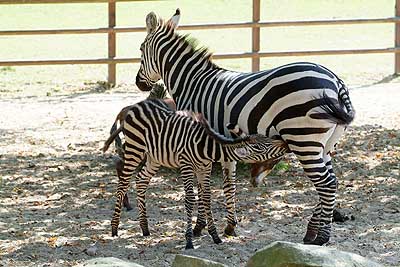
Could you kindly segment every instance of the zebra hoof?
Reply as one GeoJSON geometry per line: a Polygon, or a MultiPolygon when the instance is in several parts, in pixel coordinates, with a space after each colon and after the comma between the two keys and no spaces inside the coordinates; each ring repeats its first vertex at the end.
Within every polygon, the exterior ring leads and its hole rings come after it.
{"type": "Polygon", "coordinates": [[[219,244],[223,242],[222,241],[218,236],[214,237],[213,236],[213,240],[215,244],[219,244]]]}
{"type": "Polygon", "coordinates": [[[112,228],[112,237],[118,236],[118,230],[114,228],[112,228]]]}
{"type": "Polygon", "coordinates": [[[329,241],[330,237],[331,230],[331,226],[330,224],[328,225],[321,226],[315,239],[310,244],[316,245],[320,245],[321,246],[325,244],[329,241]]]}
{"type": "Polygon", "coordinates": [[[224,235],[228,237],[232,236],[236,237],[237,235],[235,231],[234,226],[230,225],[227,225],[224,231],[224,235]]]}
{"type": "Polygon", "coordinates": [[[201,237],[202,233],[202,229],[199,228],[199,229],[194,228],[193,231],[193,236],[196,237],[201,237]]]}
{"type": "Polygon", "coordinates": [[[200,237],[202,235],[202,231],[205,227],[205,224],[203,224],[199,223],[201,224],[196,224],[193,230],[193,236],[196,237],[200,237]]]}
{"type": "Polygon", "coordinates": [[[305,236],[304,235],[303,242],[305,244],[312,244],[312,242],[316,239],[318,231],[316,230],[314,230],[308,229],[305,236]]]}
{"type": "Polygon", "coordinates": [[[329,236],[317,236],[317,238],[309,244],[316,245],[317,245],[321,246],[327,243],[329,240],[330,239],[329,236]]]}
{"type": "Polygon", "coordinates": [[[185,250],[190,249],[194,249],[193,243],[190,241],[186,243],[185,250]]]}
{"type": "Polygon", "coordinates": [[[123,205],[126,209],[128,211],[132,210],[132,206],[130,204],[129,199],[127,194],[126,193],[123,199],[123,205]]]}
{"type": "Polygon", "coordinates": [[[143,236],[150,236],[150,234],[149,230],[143,230],[142,232],[143,236]]]}
{"type": "Polygon", "coordinates": [[[303,238],[303,243],[306,245],[314,244],[313,243],[315,239],[314,240],[310,239],[303,238]]]}
{"type": "Polygon", "coordinates": [[[127,211],[131,211],[133,208],[129,205],[130,206],[126,206],[126,209],[127,211]]]}

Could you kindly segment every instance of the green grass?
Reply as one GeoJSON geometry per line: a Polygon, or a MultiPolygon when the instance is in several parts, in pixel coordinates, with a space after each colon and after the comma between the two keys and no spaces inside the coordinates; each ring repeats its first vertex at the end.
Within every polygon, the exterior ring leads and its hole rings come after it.
{"type": "Polygon", "coordinates": [[[0,68],[0,72],[14,72],[15,70],[16,69],[10,66],[5,66],[0,68]]]}
{"type": "MultiPolygon", "coordinates": [[[[261,30],[261,51],[370,48],[394,46],[394,24],[370,24],[365,25],[291,27],[265,28],[261,30]]],[[[215,23],[249,21],[252,15],[251,1],[205,0],[207,1],[149,1],[117,4],[117,26],[143,26],[147,12],[154,11],[162,17],[168,19],[173,13],[178,6],[182,12],[181,24],[198,23],[215,23]]],[[[53,5],[0,5],[0,29],[82,28],[89,27],[107,27],[107,4],[55,4],[53,5]]],[[[80,35],[8,36],[0,36],[0,60],[16,59],[95,58],[107,56],[107,34],[102,34],[80,35]]],[[[284,0],[280,1],[262,1],[261,6],[262,11],[261,20],[286,20],[389,17],[394,15],[394,0],[354,0],[350,1],[328,0],[284,0]]],[[[311,61],[323,64],[337,73],[352,86],[371,84],[379,81],[393,72],[394,55],[389,54],[368,55],[266,58],[261,60],[261,68],[265,69],[295,61],[311,61]]],[[[12,67],[16,71],[0,70],[0,82],[15,82],[37,81],[55,83],[106,80],[107,68],[103,65],[80,65],[78,66],[64,66],[12,67]]],[[[228,29],[226,30],[213,30],[191,31],[191,34],[216,53],[251,51],[251,29],[228,29]]],[[[117,57],[139,57],[139,47],[144,38],[145,33],[125,33],[117,35],[117,57]]],[[[118,82],[133,83],[138,66],[137,64],[119,64],[118,69],[118,82]]],[[[226,68],[250,72],[250,59],[221,60],[216,63],[226,68]]]]}

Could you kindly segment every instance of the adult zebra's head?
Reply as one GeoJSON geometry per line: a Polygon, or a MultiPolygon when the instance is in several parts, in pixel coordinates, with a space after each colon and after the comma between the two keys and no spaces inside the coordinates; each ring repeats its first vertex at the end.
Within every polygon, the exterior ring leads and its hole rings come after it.
{"type": "Polygon", "coordinates": [[[158,58],[155,43],[161,40],[158,39],[164,34],[159,34],[161,30],[165,30],[165,27],[160,27],[163,25],[169,25],[168,29],[173,30],[177,27],[180,17],[180,11],[178,8],[176,12],[168,21],[164,22],[160,19],[157,16],[153,11],[149,13],[146,18],[146,23],[147,35],[144,41],[140,46],[141,56],[141,62],[139,70],[136,77],[136,84],[141,91],[150,91],[152,87],[157,81],[161,79],[160,67],[160,63],[158,58]]]}

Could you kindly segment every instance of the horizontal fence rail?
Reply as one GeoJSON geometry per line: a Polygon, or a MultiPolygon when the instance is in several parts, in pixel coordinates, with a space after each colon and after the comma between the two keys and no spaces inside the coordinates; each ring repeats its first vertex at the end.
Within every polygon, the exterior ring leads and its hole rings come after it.
{"type": "MultiPolygon", "coordinates": [[[[0,0],[0,4],[59,4],[80,3],[100,3],[119,2],[126,2],[139,1],[137,0],[0,0]]],[[[149,1],[155,1],[153,0],[146,0],[149,1]]],[[[145,0],[139,0],[142,1],[147,1],[145,0]]]]}
{"type": "MultiPolygon", "coordinates": [[[[252,51],[241,53],[217,54],[213,55],[213,59],[227,59],[252,58],[252,70],[255,71],[259,70],[260,58],[269,57],[296,56],[344,55],[352,54],[395,53],[395,62],[394,73],[400,73],[400,0],[396,0],[395,12],[395,16],[386,18],[354,19],[322,20],[284,21],[259,21],[260,17],[260,0],[253,0],[253,20],[250,22],[207,24],[195,24],[178,26],[180,30],[196,30],[252,28],[252,51]],[[395,23],[394,47],[383,48],[355,49],[292,51],[260,52],[260,28],[271,27],[314,26],[345,25],[356,24],[378,24],[381,23],[395,23]]],[[[8,1],[0,0],[0,4],[22,4],[45,3],[51,4],[58,3],[108,3],[108,27],[96,28],[66,29],[13,30],[0,30],[0,36],[43,35],[68,34],[108,34],[108,58],[86,59],[22,60],[14,60],[0,61],[0,66],[56,65],[69,64],[108,64],[108,83],[116,84],[116,64],[125,63],[139,63],[141,58],[120,58],[116,57],[116,33],[146,32],[146,27],[119,27],[115,26],[115,20],[116,16],[115,7],[116,2],[130,2],[138,0],[95,0],[91,1],[77,0],[22,0],[8,1]]]]}
{"type": "MultiPolygon", "coordinates": [[[[236,59],[243,58],[264,57],[300,56],[309,56],[332,55],[366,54],[398,53],[400,52],[400,47],[396,48],[389,48],[367,49],[361,49],[353,50],[355,49],[343,50],[325,50],[303,51],[264,52],[254,53],[250,52],[246,53],[214,54],[211,58],[215,59],[236,59]]],[[[0,61],[0,65],[7,66],[49,65],[79,64],[109,64],[113,63],[117,64],[126,63],[139,63],[141,58],[116,58],[82,59],[70,59],[38,60],[24,60],[4,61],[0,61]]]]}
{"type": "MultiPolygon", "coordinates": [[[[241,28],[264,27],[276,27],[299,26],[320,26],[339,25],[362,24],[394,23],[400,23],[400,16],[397,17],[369,19],[351,19],[329,20],[316,20],[294,21],[281,21],[261,22],[255,23],[251,22],[233,23],[207,24],[192,24],[179,26],[179,30],[205,30],[220,29],[241,28]]],[[[105,27],[101,28],[70,29],[54,29],[32,30],[0,30],[0,35],[41,35],[64,34],[88,34],[111,33],[122,33],[145,32],[147,28],[143,27],[118,27],[108,28],[105,27]]]]}

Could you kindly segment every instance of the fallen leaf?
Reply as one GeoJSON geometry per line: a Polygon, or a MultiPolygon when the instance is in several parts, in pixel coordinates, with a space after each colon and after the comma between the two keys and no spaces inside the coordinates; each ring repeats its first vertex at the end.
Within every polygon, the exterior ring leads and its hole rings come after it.
{"type": "Polygon", "coordinates": [[[47,241],[50,247],[56,247],[56,242],[58,238],[59,237],[53,236],[49,238],[48,239],[47,241]]]}

